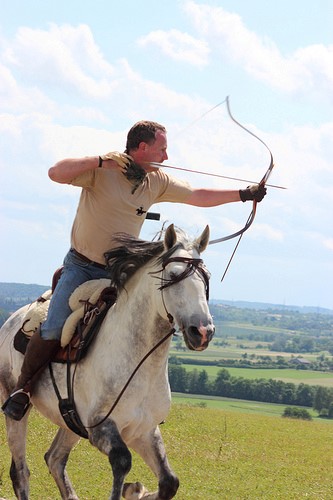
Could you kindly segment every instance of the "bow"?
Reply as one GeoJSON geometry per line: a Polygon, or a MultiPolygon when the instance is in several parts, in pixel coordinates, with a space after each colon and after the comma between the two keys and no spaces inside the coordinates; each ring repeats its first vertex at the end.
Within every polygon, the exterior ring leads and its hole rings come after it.
{"type": "MultiPolygon", "coordinates": [[[[252,210],[243,228],[232,234],[219,238],[210,241],[209,245],[218,243],[226,241],[239,236],[239,239],[234,250],[225,272],[223,276],[221,281],[222,281],[243,235],[245,231],[247,231],[252,224],[255,218],[257,206],[257,201],[253,200],[252,210]]],[[[270,149],[264,141],[234,118],[231,112],[229,101],[229,96],[226,96],[226,102],[227,110],[230,118],[240,127],[258,140],[265,146],[268,151],[270,155],[270,164],[261,180],[258,185],[265,186],[272,171],[274,166],[274,162],[272,153],[270,149]]]]}

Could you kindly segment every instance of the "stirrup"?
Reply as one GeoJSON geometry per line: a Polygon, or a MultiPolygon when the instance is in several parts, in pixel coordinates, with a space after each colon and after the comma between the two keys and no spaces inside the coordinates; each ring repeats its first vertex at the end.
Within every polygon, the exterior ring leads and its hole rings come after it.
{"type": "Polygon", "coordinates": [[[23,389],[19,389],[10,395],[1,408],[5,415],[13,419],[18,421],[22,419],[30,406],[30,393],[25,392],[23,389]]]}

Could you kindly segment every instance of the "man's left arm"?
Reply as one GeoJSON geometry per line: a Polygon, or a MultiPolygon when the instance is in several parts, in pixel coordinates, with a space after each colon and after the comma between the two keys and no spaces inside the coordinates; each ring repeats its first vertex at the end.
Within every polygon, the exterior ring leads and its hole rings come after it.
{"type": "Polygon", "coordinates": [[[184,203],[195,206],[202,207],[211,207],[229,203],[243,201],[243,202],[256,200],[258,202],[262,201],[262,200],[266,194],[266,190],[265,186],[256,184],[249,186],[243,190],[235,190],[203,189],[194,189],[184,203]]]}

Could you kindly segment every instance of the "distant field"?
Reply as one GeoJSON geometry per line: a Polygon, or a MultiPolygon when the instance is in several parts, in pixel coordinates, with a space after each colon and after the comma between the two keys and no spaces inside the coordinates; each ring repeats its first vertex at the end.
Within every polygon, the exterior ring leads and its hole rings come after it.
{"type": "MultiPolygon", "coordinates": [[[[264,341],[240,339],[233,337],[223,338],[215,337],[206,351],[198,353],[186,350],[182,351],[177,351],[173,343],[171,347],[170,354],[182,357],[206,360],[235,359],[241,359],[245,353],[248,357],[253,356],[258,359],[261,356],[270,356],[272,360],[276,360],[277,357],[281,357],[287,360],[291,359],[291,357],[304,357],[310,361],[315,361],[320,353],[291,353],[275,351],[271,351],[269,348],[269,343],[264,341]],[[224,347],[217,345],[217,342],[221,342],[221,340],[227,341],[228,345],[224,347]]],[[[325,352],[321,353],[329,356],[329,352],[325,352]]],[[[256,330],[262,331],[262,329],[256,327],[256,330]]],[[[250,328],[242,328],[243,331],[250,328]]],[[[268,330],[263,331],[268,332],[268,330]]]]}
{"type": "MultiPolygon", "coordinates": [[[[172,393],[172,399],[174,403],[179,404],[179,403],[187,405],[200,406],[214,409],[232,411],[243,413],[258,414],[266,416],[281,417],[287,405],[268,403],[264,403],[255,401],[251,401],[219,397],[198,395],[178,393],[172,393]]],[[[333,420],[319,418],[318,413],[311,408],[305,408],[312,417],[314,422],[327,423],[333,425],[333,420]]]]}
{"type": "MultiPolygon", "coordinates": [[[[234,368],[226,367],[232,377],[242,377],[248,379],[267,379],[280,380],[284,382],[291,382],[295,384],[304,383],[310,385],[319,385],[329,387],[333,387],[333,373],[326,373],[307,370],[285,369],[262,369],[240,368],[234,368]]],[[[211,379],[215,378],[218,372],[223,367],[204,365],[200,365],[184,364],[182,365],[186,370],[191,371],[195,369],[199,370],[205,370],[211,379]]]]}
{"type": "MultiPolygon", "coordinates": [[[[282,357],[288,360],[292,357],[300,356],[305,358],[310,361],[315,361],[320,353],[299,354],[295,353],[275,352],[269,350],[269,344],[264,342],[243,339],[239,339],[230,336],[224,339],[229,344],[223,347],[215,344],[221,341],[221,338],[215,337],[206,351],[202,352],[194,352],[186,350],[176,350],[174,342],[171,347],[170,354],[189,360],[199,360],[203,363],[206,362],[219,361],[225,359],[241,359],[246,353],[248,360],[252,355],[254,363],[261,356],[270,356],[273,361],[278,357],[282,357]]],[[[320,385],[326,387],[333,387],[333,373],[320,372],[307,370],[285,369],[272,369],[232,368],[226,367],[232,376],[253,379],[261,378],[266,379],[280,380],[284,382],[290,382],[295,384],[304,383],[311,385],[320,385]]],[[[206,370],[210,379],[215,378],[221,367],[205,365],[185,364],[182,366],[187,370],[206,370]]],[[[266,332],[270,332],[275,329],[261,329],[257,327],[233,326],[228,325],[228,335],[236,335],[245,329],[252,330],[258,330],[266,332]]]]}

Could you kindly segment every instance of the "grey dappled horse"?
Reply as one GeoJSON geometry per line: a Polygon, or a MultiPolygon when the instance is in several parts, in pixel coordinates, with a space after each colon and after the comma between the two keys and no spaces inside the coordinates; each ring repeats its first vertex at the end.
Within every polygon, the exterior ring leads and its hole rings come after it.
{"type": "MultiPolygon", "coordinates": [[[[200,237],[192,241],[180,230],[170,225],[161,241],[147,242],[123,235],[119,237],[119,247],[108,254],[111,276],[119,291],[117,301],[108,312],[97,336],[85,358],[76,365],[74,387],[76,408],[92,445],[108,456],[113,475],[112,500],[119,500],[122,494],[128,500],[143,498],[168,500],[175,496],[180,482],[169,465],[158,424],[166,418],[170,407],[170,390],[167,371],[168,351],[175,323],[182,332],[188,349],[199,351],[206,349],[214,333],[214,327],[208,307],[208,273],[199,256],[209,241],[209,227],[205,229],[200,237]],[[128,448],[135,450],[149,466],[158,479],[158,490],[150,494],[141,483],[123,484],[131,466],[131,455],[128,448]],[[130,378],[129,384],[109,416],[105,417],[130,378]],[[154,345],[158,347],[146,357],[154,345]],[[140,370],[133,374],[141,362],[140,370]]],[[[48,368],[41,376],[32,396],[32,403],[38,411],[60,427],[44,459],[63,499],[78,499],[67,474],[66,465],[70,451],[81,437],[67,427],[59,411],[58,402],[48,368]]],[[[0,394],[2,403],[12,391],[19,375],[23,356],[13,348],[13,337],[20,327],[27,310],[27,305],[12,315],[0,330],[0,394]]],[[[8,443],[12,456],[10,474],[16,496],[21,500],[29,499],[29,472],[26,461],[26,436],[29,411],[20,422],[6,417],[8,443]]],[[[60,393],[66,392],[66,365],[52,362],[54,376],[60,393]]]]}

